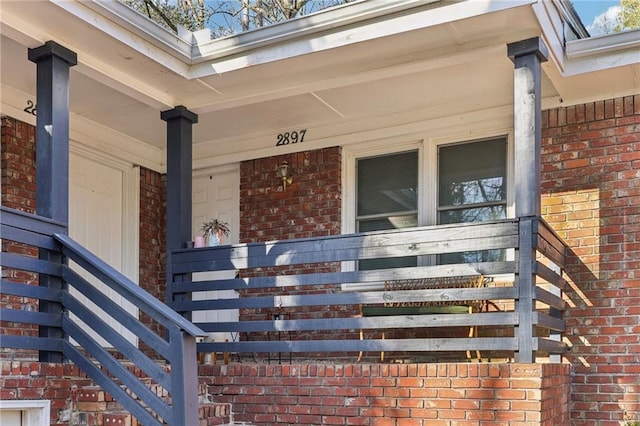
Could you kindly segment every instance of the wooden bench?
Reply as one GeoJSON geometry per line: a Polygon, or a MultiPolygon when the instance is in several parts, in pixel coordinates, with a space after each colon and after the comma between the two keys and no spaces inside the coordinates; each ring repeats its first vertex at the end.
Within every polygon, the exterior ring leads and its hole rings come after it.
{"type": "MultiPolygon", "coordinates": [[[[472,300],[452,301],[440,300],[434,301],[388,302],[381,305],[360,305],[360,313],[362,317],[399,316],[450,314],[460,314],[482,312],[488,304],[486,300],[472,300]]],[[[392,280],[384,282],[384,290],[391,292],[430,289],[477,288],[485,286],[487,279],[482,275],[473,275],[397,280],[392,280]]],[[[476,326],[470,326],[469,337],[477,337],[477,331],[476,326]]],[[[360,339],[364,340],[364,332],[360,329],[360,339]]],[[[380,359],[384,362],[384,352],[381,352],[380,359]]],[[[358,362],[362,359],[362,352],[359,353],[358,362]]],[[[467,350],[467,357],[471,359],[471,353],[467,350]]],[[[478,350],[476,351],[477,359],[481,358],[478,350]]],[[[385,338],[384,330],[381,337],[385,338]]]]}

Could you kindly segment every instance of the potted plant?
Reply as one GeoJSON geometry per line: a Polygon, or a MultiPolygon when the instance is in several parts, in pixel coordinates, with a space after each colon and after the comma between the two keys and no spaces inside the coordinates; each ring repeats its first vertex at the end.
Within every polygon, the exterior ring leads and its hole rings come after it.
{"type": "Polygon", "coordinates": [[[208,246],[216,246],[221,244],[224,236],[229,236],[230,229],[228,223],[217,219],[212,219],[204,223],[201,229],[202,233],[206,240],[208,246]]]}

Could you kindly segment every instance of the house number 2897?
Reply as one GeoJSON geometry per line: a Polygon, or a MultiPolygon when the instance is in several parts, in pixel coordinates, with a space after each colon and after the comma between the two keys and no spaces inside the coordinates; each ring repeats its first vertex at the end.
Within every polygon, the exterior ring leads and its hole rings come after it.
{"type": "Polygon", "coordinates": [[[276,138],[277,139],[276,146],[282,146],[290,144],[301,143],[303,142],[307,129],[301,129],[303,130],[279,133],[276,138]]]}

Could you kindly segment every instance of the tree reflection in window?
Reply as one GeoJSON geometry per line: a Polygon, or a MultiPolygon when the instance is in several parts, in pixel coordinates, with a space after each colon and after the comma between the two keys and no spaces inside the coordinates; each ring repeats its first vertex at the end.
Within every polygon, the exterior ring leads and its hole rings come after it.
{"type": "MultiPolygon", "coordinates": [[[[506,218],[506,138],[501,138],[440,147],[438,165],[438,222],[444,224],[498,220],[506,218]]],[[[439,263],[466,263],[503,260],[504,250],[488,250],[484,251],[459,253],[440,255],[439,263]]]]}

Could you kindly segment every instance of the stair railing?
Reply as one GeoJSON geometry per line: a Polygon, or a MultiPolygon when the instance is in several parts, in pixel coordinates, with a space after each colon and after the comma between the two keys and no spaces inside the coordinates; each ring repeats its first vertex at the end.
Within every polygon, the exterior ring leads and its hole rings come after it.
{"type": "Polygon", "coordinates": [[[60,314],[24,311],[20,309],[2,308],[2,316],[14,322],[61,330],[60,337],[40,336],[2,336],[3,346],[44,351],[59,352],[80,367],[91,378],[144,425],[198,425],[196,337],[202,336],[204,332],[68,236],[60,232],[60,227],[49,220],[3,207],[0,238],[32,247],[29,255],[3,252],[2,267],[40,274],[41,280],[50,276],[63,281],[62,289],[54,289],[2,279],[1,293],[37,299],[39,303],[57,304],[61,306],[60,314]],[[141,314],[151,318],[145,324],[113,298],[120,298],[138,308],[141,314]],[[56,264],[32,255],[42,249],[61,255],[61,262],[56,264]],[[144,350],[122,334],[123,329],[146,345],[144,350]]]}

